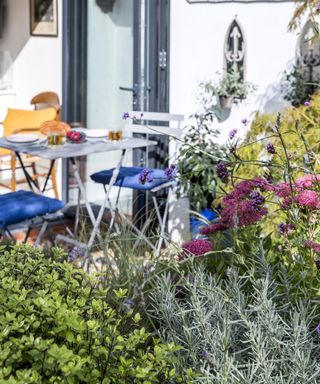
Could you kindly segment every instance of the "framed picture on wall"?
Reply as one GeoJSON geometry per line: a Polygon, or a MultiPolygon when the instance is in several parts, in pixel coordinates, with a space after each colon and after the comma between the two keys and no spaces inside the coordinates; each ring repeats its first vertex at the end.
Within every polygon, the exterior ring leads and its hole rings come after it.
{"type": "Polygon", "coordinates": [[[58,9],[57,0],[30,0],[30,32],[32,36],[45,36],[54,37],[58,36],[58,9]]]}

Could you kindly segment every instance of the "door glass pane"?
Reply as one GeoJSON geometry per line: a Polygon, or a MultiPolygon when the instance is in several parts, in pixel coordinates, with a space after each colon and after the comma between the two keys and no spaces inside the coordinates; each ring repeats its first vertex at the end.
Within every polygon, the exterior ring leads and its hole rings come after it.
{"type": "MultiPolygon", "coordinates": [[[[88,61],[87,84],[88,88],[87,99],[87,129],[98,129],[123,128],[124,122],[122,118],[123,112],[132,110],[132,92],[120,90],[120,86],[131,88],[133,84],[133,7],[134,1],[122,0],[116,1],[111,12],[105,13],[97,4],[95,0],[88,0],[88,61]]],[[[90,175],[95,172],[114,167],[120,158],[120,151],[113,151],[88,156],[86,162],[86,188],[89,200],[93,202],[101,202],[104,196],[103,186],[91,182],[90,175]]],[[[126,212],[131,206],[131,192],[121,191],[121,206],[126,212]]],[[[125,160],[125,165],[132,164],[131,154],[125,160]]],[[[117,188],[114,188],[112,196],[116,196],[117,188]]]]}

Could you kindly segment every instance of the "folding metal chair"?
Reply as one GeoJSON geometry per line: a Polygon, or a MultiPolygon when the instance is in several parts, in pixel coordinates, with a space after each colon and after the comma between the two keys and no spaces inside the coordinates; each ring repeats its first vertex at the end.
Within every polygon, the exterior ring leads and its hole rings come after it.
{"type": "MultiPolygon", "coordinates": [[[[113,184],[119,188],[114,206],[108,197],[108,202],[112,217],[109,230],[116,224],[116,216],[119,215],[133,230],[139,237],[136,242],[135,247],[141,239],[150,246],[158,255],[160,252],[163,242],[167,240],[165,236],[165,231],[168,217],[169,205],[169,198],[167,198],[164,207],[162,215],[156,193],[165,188],[172,189],[176,183],[172,180],[168,180],[163,169],[150,169],[150,176],[153,180],[142,185],[139,181],[139,176],[144,167],[127,167],[121,166],[118,174],[113,184]],[[141,229],[137,228],[125,215],[120,212],[118,206],[121,188],[128,188],[134,190],[150,193],[152,198],[159,227],[159,238],[155,246],[148,238],[145,233],[150,223],[150,218],[147,219],[141,229]]],[[[185,116],[175,114],[135,111],[129,113],[130,117],[129,122],[126,127],[126,135],[131,135],[135,133],[145,134],[148,140],[150,135],[168,135],[171,139],[169,145],[169,162],[175,161],[178,144],[178,139],[182,134],[182,129],[181,125],[185,116]],[[169,125],[156,125],[154,122],[166,123],[169,125]],[[151,124],[146,123],[151,122],[151,124]]],[[[92,180],[103,185],[107,195],[108,193],[107,187],[110,183],[114,169],[108,169],[91,175],[92,180]]],[[[148,163],[146,162],[146,166],[148,169],[148,163]]]]}
{"type": "Polygon", "coordinates": [[[39,245],[43,236],[46,232],[49,223],[57,213],[59,211],[63,208],[64,203],[60,200],[39,195],[29,191],[15,191],[0,196],[0,232],[2,236],[7,234],[11,238],[13,238],[11,231],[13,226],[20,224],[22,224],[27,227],[27,229],[24,242],[26,242],[30,234],[32,227],[37,226],[41,226],[36,240],[34,244],[35,246],[39,245]]]}

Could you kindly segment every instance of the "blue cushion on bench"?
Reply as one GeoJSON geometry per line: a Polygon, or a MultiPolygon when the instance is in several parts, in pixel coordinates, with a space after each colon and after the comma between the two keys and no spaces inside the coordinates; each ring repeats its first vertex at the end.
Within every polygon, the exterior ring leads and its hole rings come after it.
{"type": "MultiPolygon", "coordinates": [[[[120,167],[118,176],[115,184],[116,186],[128,188],[138,190],[150,190],[168,182],[168,178],[164,175],[164,170],[158,169],[152,169],[150,175],[153,179],[153,181],[142,184],[139,181],[139,175],[144,168],[138,167],[120,167]]],[[[104,170],[91,175],[92,180],[105,185],[109,184],[114,168],[112,169],[104,170]]]]}
{"type": "Polygon", "coordinates": [[[61,209],[65,205],[62,201],[33,193],[29,191],[19,191],[15,192],[11,192],[0,196],[0,227],[9,226],[9,225],[18,223],[28,219],[34,218],[38,216],[42,216],[48,213],[53,213],[61,209]]]}

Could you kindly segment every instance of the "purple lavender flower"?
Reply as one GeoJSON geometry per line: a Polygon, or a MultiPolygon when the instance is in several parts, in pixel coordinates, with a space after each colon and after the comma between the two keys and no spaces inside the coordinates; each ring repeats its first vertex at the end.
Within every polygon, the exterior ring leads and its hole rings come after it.
{"type": "Polygon", "coordinates": [[[209,352],[205,350],[203,351],[201,351],[200,356],[205,359],[208,359],[209,355],[209,352]]]}
{"type": "Polygon", "coordinates": [[[69,252],[67,260],[69,261],[67,262],[71,262],[80,257],[83,257],[84,255],[84,251],[77,247],[73,247],[71,251],[69,252]]]}
{"type": "Polygon", "coordinates": [[[311,101],[307,100],[304,102],[304,106],[309,107],[310,106],[310,102],[311,101]]]}
{"type": "Polygon", "coordinates": [[[229,133],[229,139],[232,140],[236,135],[238,131],[236,130],[238,129],[232,129],[229,133]]]}
{"type": "Polygon", "coordinates": [[[271,154],[275,154],[276,152],[274,145],[272,143],[268,143],[266,147],[267,152],[271,154]]]}
{"type": "Polygon", "coordinates": [[[319,271],[320,269],[320,259],[319,259],[318,260],[317,259],[315,263],[317,268],[319,271]]]}
{"type": "Polygon", "coordinates": [[[317,332],[319,336],[320,334],[320,324],[318,324],[316,328],[316,332],[317,332]]]}
{"type": "Polygon", "coordinates": [[[127,120],[130,116],[128,112],[124,112],[122,118],[122,119],[127,120]]]}
{"type": "Polygon", "coordinates": [[[151,175],[152,170],[147,168],[143,168],[139,175],[139,183],[142,184],[151,183],[153,181],[153,177],[151,175]]]}
{"type": "Polygon", "coordinates": [[[123,309],[127,312],[131,310],[135,305],[134,301],[132,299],[128,298],[126,298],[123,303],[122,305],[123,309]]]}
{"type": "Polygon", "coordinates": [[[176,173],[177,171],[176,166],[175,164],[171,164],[168,168],[165,169],[164,173],[166,177],[170,180],[174,179],[176,177],[176,173]]]}
{"type": "Polygon", "coordinates": [[[264,196],[262,196],[259,192],[255,191],[253,191],[250,195],[251,199],[253,200],[254,204],[258,206],[259,205],[263,204],[265,200],[264,196]]]}
{"type": "Polygon", "coordinates": [[[247,118],[243,118],[241,121],[242,124],[247,125],[248,123],[248,119],[247,118]]]}
{"type": "Polygon", "coordinates": [[[227,167],[227,166],[224,162],[220,161],[217,165],[216,167],[216,171],[218,176],[222,181],[223,183],[227,184],[229,179],[229,173],[227,167]]]}

